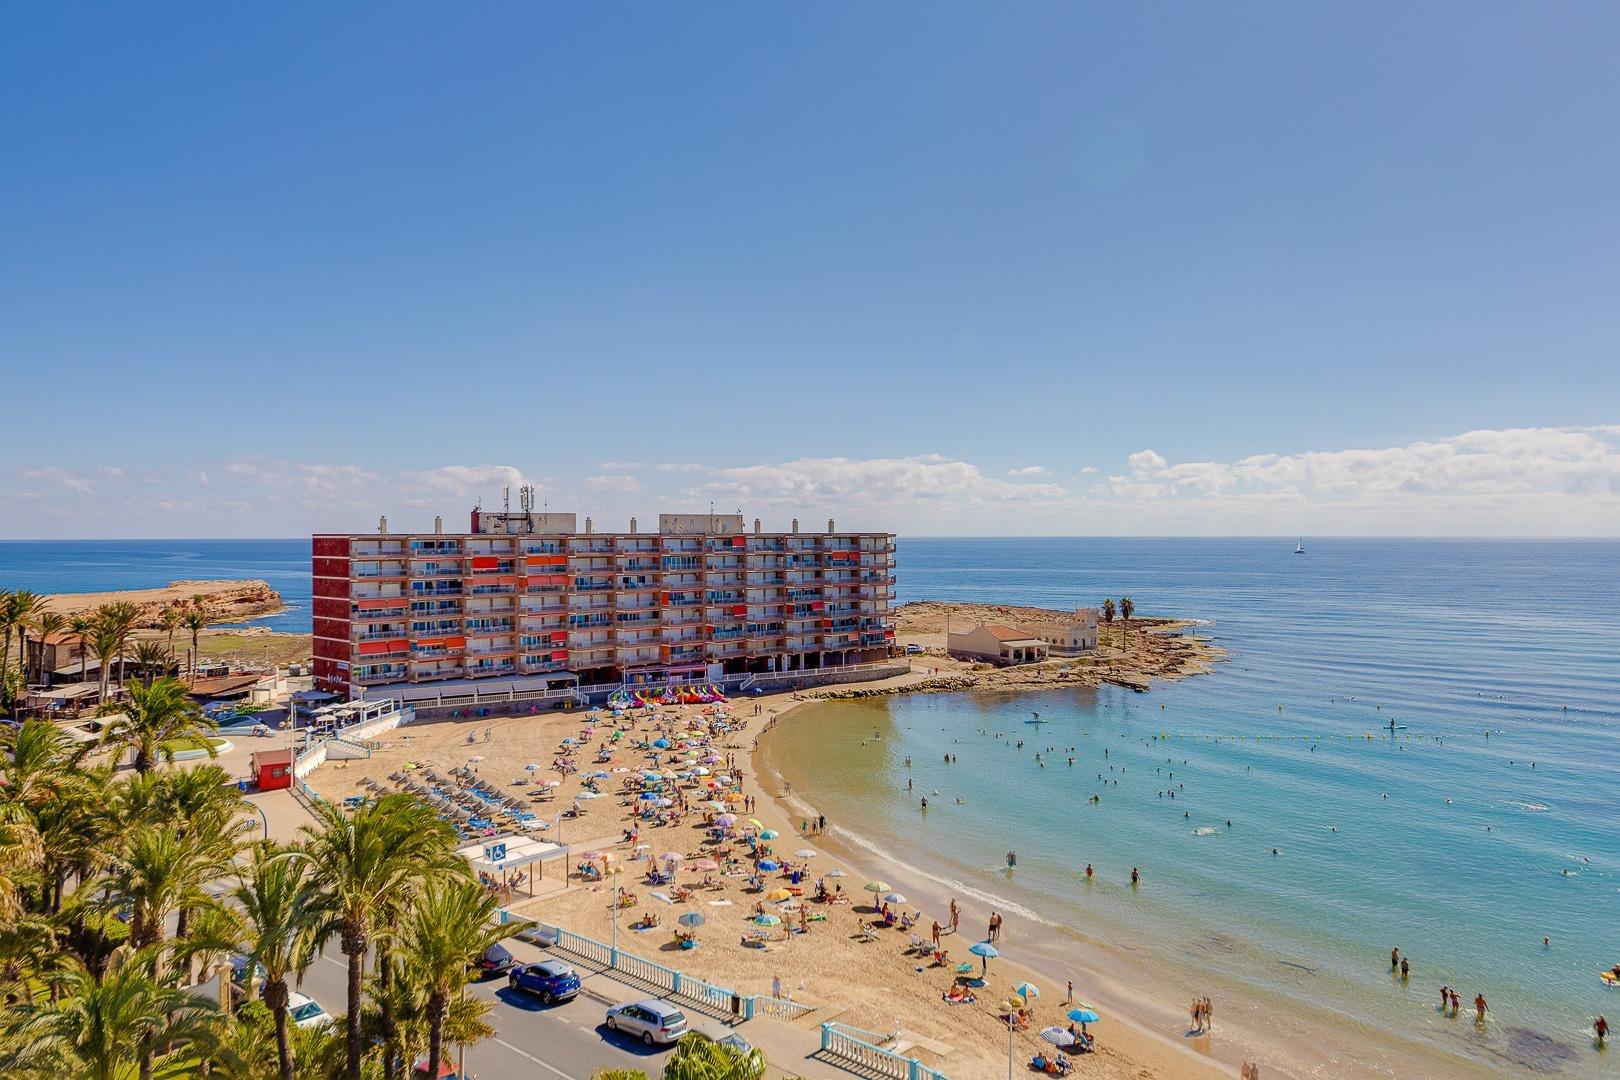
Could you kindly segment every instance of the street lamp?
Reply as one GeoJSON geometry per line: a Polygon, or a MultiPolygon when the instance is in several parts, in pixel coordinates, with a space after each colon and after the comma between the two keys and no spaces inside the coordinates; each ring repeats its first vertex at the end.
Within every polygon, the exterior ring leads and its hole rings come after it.
{"type": "Polygon", "coordinates": [[[256,803],[250,802],[261,818],[263,826],[264,838],[267,842],[269,839],[269,828],[267,815],[261,806],[256,803]]]}

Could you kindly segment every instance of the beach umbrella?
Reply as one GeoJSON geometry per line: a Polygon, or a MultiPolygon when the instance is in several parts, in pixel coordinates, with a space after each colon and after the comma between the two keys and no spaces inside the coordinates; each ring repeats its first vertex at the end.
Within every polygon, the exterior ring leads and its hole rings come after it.
{"type": "Polygon", "coordinates": [[[717,777],[718,781],[724,784],[729,784],[733,783],[733,777],[728,774],[722,774],[717,777]]]}
{"type": "Polygon", "coordinates": [[[747,820],[748,824],[752,825],[755,829],[764,829],[763,825],[757,818],[748,818],[747,820]]]}
{"type": "Polygon", "coordinates": [[[664,778],[661,773],[657,771],[648,771],[643,774],[643,780],[649,782],[656,782],[660,781],[664,778]]]}
{"type": "Polygon", "coordinates": [[[706,776],[710,774],[710,770],[702,765],[693,767],[690,771],[690,775],[702,776],[706,776]]]}
{"type": "Polygon", "coordinates": [[[688,912],[681,915],[677,920],[679,925],[689,928],[695,928],[704,924],[706,920],[702,914],[695,912],[688,912]]]}
{"type": "Polygon", "coordinates": [[[757,865],[760,870],[769,872],[779,869],[779,863],[771,859],[764,859],[757,865]]]}
{"type": "Polygon", "coordinates": [[[1069,1011],[1066,1015],[1070,1020],[1080,1023],[1095,1023],[1100,1021],[1100,1015],[1088,1007],[1082,1005],[1069,1011]]]}
{"type": "Polygon", "coordinates": [[[722,812],[726,809],[724,804],[714,800],[711,800],[703,805],[708,809],[717,812],[722,812]]]}
{"type": "Polygon", "coordinates": [[[646,801],[651,802],[659,800],[659,796],[653,792],[643,792],[638,797],[638,801],[646,801]]]}
{"type": "Polygon", "coordinates": [[[989,941],[983,941],[975,944],[968,949],[969,953],[981,957],[981,976],[987,971],[988,959],[999,956],[999,952],[989,941]]]}
{"type": "Polygon", "coordinates": [[[656,805],[662,808],[667,808],[673,805],[673,800],[666,797],[661,797],[656,800],[656,805]]]}
{"type": "Polygon", "coordinates": [[[1000,1007],[1003,1011],[1010,1012],[1015,1010],[1024,1008],[1026,1003],[1023,998],[1015,994],[1009,994],[1007,998],[1002,1002],[1000,1007]]]}
{"type": "Polygon", "coordinates": [[[723,813],[715,818],[715,824],[724,827],[729,827],[735,824],[737,819],[735,815],[728,813],[723,813]]]}
{"type": "Polygon", "coordinates": [[[1073,1045],[1076,1040],[1075,1036],[1066,1029],[1061,1027],[1047,1027],[1040,1032],[1040,1038],[1055,1046],[1062,1047],[1073,1045]]]}
{"type": "Polygon", "coordinates": [[[652,745],[657,748],[662,749],[668,749],[671,744],[667,739],[661,737],[653,741],[652,745]]]}
{"type": "Polygon", "coordinates": [[[468,758],[468,763],[475,763],[484,761],[485,757],[481,755],[476,755],[468,758]]]}
{"type": "Polygon", "coordinates": [[[779,834],[777,831],[768,828],[763,830],[758,834],[760,839],[765,840],[772,840],[778,838],[779,834]]]}
{"type": "Polygon", "coordinates": [[[787,888],[779,888],[770,891],[764,894],[764,899],[771,902],[778,902],[790,899],[794,896],[787,888]]]}
{"type": "Polygon", "coordinates": [[[813,849],[804,848],[795,852],[795,857],[808,859],[815,857],[818,853],[813,849]]]}
{"type": "Polygon", "coordinates": [[[531,773],[539,771],[540,767],[537,763],[529,763],[524,765],[524,770],[531,773]]]}
{"type": "Polygon", "coordinates": [[[836,878],[842,878],[847,876],[847,873],[841,868],[835,868],[832,870],[827,872],[826,876],[836,878]]]}
{"type": "Polygon", "coordinates": [[[649,894],[655,898],[667,904],[674,904],[675,901],[668,894],[658,891],[654,891],[649,894]]]}
{"type": "Polygon", "coordinates": [[[1027,982],[1022,982],[1017,984],[1013,988],[1013,992],[1026,1000],[1040,997],[1040,992],[1038,987],[1031,983],[1027,982]]]}
{"type": "Polygon", "coordinates": [[[601,797],[600,793],[586,790],[580,792],[575,795],[575,800],[590,800],[597,799],[601,797]]]}
{"type": "Polygon", "coordinates": [[[902,894],[895,892],[891,892],[881,897],[884,903],[892,905],[902,905],[907,903],[907,898],[902,894]]]}
{"type": "Polygon", "coordinates": [[[877,894],[887,893],[892,891],[892,887],[889,883],[879,880],[873,880],[867,882],[864,887],[865,891],[877,894]]]}
{"type": "Polygon", "coordinates": [[[696,872],[716,872],[719,868],[719,863],[715,860],[711,858],[701,858],[692,864],[690,868],[696,872]]]}
{"type": "Polygon", "coordinates": [[[540,786],[544,788],[553,789],[561,785],[561,781],[556,779],[550,779],[543,782],[540,786]]]}
{"type": "Polygon", "coordinates": [[[777,915],[767,913],[754,916],[752,920],[756,925],[767,926],[780,924],[781,920],[777,915]]]}
{"type": "Polygon", "coordinates": [[[669,864],[677,864],[684,861],[684,855],[676,852],[666,852],[660,856],[660,861],[669,864]]]}

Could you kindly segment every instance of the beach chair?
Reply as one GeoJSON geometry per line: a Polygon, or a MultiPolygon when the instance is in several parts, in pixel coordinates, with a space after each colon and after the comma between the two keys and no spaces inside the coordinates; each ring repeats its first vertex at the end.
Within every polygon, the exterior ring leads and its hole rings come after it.
{"type": "Polygon", "coordinates": [[[874,942],[879,939],[874,927],[863,921],[860,926],[855,936],[856,939],[863,942],[874,942]]]}

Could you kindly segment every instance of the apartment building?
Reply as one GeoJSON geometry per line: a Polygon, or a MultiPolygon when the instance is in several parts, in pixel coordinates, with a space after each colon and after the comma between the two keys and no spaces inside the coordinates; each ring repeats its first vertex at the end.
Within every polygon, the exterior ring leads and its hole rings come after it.
{"type": "Polygon", "coordinates": [[[392,534],[383,518],[376,533],[312,536],[315,681],[318,688],[351,695],[395,684],[411,684],[511,680],[522,688],[662,683],[674,679],[712,679],[751,672],[810,671],[883,659],[893,646],[894,535],[838,530],[830,519],[825,532],[764,532],[758,519],[748,531],[740,514],[663,514],[656,533],[639,532],[634,518],[627,533],[597,532],[589,517],[580,531],[574,514],[474,510],[468,533],[392,534]]]}

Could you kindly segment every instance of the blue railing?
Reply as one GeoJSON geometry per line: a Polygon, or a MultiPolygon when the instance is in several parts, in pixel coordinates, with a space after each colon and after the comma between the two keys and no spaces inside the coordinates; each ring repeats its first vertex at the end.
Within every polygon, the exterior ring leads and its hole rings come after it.
{"type": "Polygon", "coordinates": [[[821,1050],[825,1053],[852,1063],[870,1073],[899,1080],[947,1080],[944,1074],[928,1067],[916,1058],[908,1058],[882,1047],[872,1040],[886,1041],[889,1037],[847,1025],[831,1022],[821,1024],[821,1050]]]}

